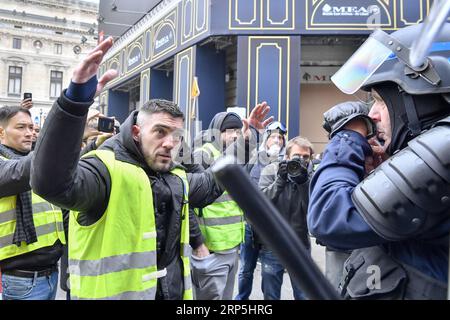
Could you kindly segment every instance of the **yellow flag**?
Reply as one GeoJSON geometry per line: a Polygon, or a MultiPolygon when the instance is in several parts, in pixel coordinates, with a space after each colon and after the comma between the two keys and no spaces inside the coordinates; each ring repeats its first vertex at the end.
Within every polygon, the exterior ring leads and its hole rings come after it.
{"type": "Polygon", "coordinates": [[[194,77],[193,84],[192,83],[191,97],[194,98],[198,97],[200,94],[200,90],[198,84],[198,78],[196,77],[194,77]]]}

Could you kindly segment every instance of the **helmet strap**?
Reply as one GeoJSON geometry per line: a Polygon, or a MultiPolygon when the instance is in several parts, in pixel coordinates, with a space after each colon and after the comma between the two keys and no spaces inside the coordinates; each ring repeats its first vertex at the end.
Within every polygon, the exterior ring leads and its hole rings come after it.
{"type": "Polygon", "coordinates": [[[418,136],[421,132],[421,128],[416,109],[413,97],[405,91],[401,91],[408,120],[408,128],[412,135],[414,137],[418,136]]]}

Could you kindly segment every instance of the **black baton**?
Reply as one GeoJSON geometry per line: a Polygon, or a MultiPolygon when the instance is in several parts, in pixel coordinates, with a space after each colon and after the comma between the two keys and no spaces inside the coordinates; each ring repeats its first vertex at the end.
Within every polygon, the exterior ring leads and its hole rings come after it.
{"type": "Polygon", "coordinates": [[[276,255],[287,269],[295,284],[311,299],[329,300],[334,299],[340,299],[338,294],[321,272],[302,243],[291,227],[274,206],[251,181],[247,173],[241,166],[233,164],[234,158],[227,157],[218,161],[212,168],[212,170],[216,178],[230,194],[233,199],[246,214],[246,218],[267,245],[276,255]]]}

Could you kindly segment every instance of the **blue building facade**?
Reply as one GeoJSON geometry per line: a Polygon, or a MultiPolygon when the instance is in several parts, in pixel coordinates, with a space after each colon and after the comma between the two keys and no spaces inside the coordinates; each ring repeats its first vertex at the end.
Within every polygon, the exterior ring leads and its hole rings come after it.
{"type": "Polygon", "coordinates": [[[225,111],[228,106],[244,107],[247,112],[258,102],[267,101],[275,118],[288,124],[290,137],[300,133],[300,91],[301,79],[307,80],[312,76],[302,70],[302,38],[354,36],[365,37],[378,27],[390,32],[424,20],[432,4],[431,0],[185,0],[164,0],[116,41],[101,66],[100,75],[110,68],[118,69],[119,77],[110,83],[100,95],[100,104],[107,114],[116,116],[121,121],[133,110],[152,98],[164,98],[176,101],[186,114],[186,128],[192,131],[194,120],[201,120],[204,128],[217,112],[225,111]],[[195,78],[197,78],[200,91],[199,98],[192,94],[195,78]]]}

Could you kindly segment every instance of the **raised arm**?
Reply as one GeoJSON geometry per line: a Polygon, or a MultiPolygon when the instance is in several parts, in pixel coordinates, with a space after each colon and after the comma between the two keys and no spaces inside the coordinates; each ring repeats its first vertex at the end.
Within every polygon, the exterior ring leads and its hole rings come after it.
{"type": "Polygon", "coordinates": [[[35,192],[51,202],[62,207],[80,211],[101,210],[109,195],[110,177],[104,165],[95,157],[79,160],[81,143],[89,106],[93,103],[93,99],[96,93],[103,88],[106,83],[116,75],[116,71],[109,71],[97,81],[96,74],[100,63],[105,53],[112,45],[112,39],[109,38],[98,45],[75,69],[70,86],[54,104],[46,120],[35,149],[31,171],[31,184],[35,192]]]}

